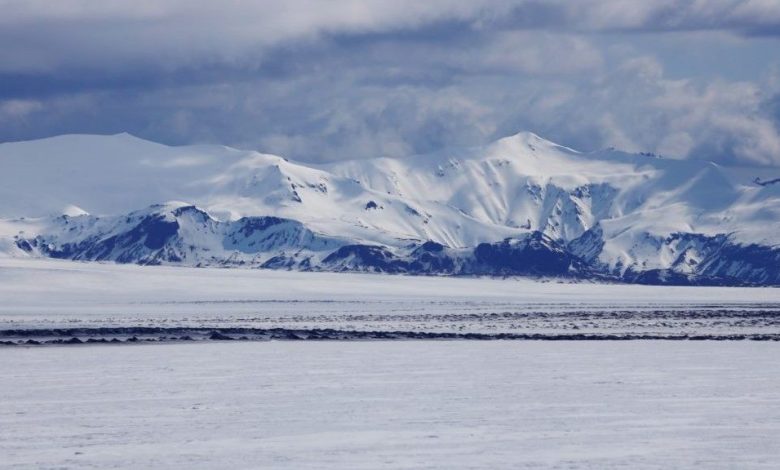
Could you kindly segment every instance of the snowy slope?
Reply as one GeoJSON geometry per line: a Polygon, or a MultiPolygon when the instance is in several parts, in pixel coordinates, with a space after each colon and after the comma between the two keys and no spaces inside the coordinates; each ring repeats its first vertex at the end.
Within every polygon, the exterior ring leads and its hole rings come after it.
{"type": "Polygon", "coordinates": [[[224,220],[235,220],[245,216],[276,216],[298,220],[321,232],[363,240],[391,243],[400,239],[440,239],[459,245],[472,245],[482,240],[511,236],[518,231],[507,228],[487,226],[463,214],[455,208],[424,200],[414,201],[377,191],[350,178],[288,161],[281,157],[214,146],[169,147],[145,141],[126,134],[113,136],[62,136],[30,142],[0,144],[0,217],[9,218],[49,216],[79,210],[100,215],[114,215],[169,201],[186,201],[208,211],[212,216],[224,220]]]}
{"type": "Polygon", "coordinates": [[[357,179],[376,189],[415,200],[432,200],[456,207],[480,221],[502,226],[529,228],[542,231],[555,239],[572,240],[600,221],[609,220],[610,233],[615,235],[627,228],[660,235],[676,232],[733,233],[741,242],[776,243],[778,222],[780,218],[780,185],[760,186],[751,180],[757,175],[780,174],[780,169],[726,168],[710,162],[670,160],[648,155],[628,154],[612,150],[585,154],[555,144],[530,133],[521,133],[498,141],[485,147],[402,159],[384,159],[346,162],[330,166],[329,171],[357,179]]]}
{"type": "Polygon", "coordinates": [[[537,274],[595,276],[654,283],[716,282],[766,284],[779,283],[780,184],[760,183],[780,176],[780,169],[722,167],[706,161],[682,161],[609,150],[585,154],[550,142],[530,133],[520,133],[479,148],[456,149],[399,159],[382,158],[309,166],[271,155],[216,146],[168,147],[123,134],[112,136],[69,135],[28,142],[0,144],[0,252],[7,256],[44,256],[90,260],[197,265],[246,265],[282,268],[456,274],[537,274]]]}

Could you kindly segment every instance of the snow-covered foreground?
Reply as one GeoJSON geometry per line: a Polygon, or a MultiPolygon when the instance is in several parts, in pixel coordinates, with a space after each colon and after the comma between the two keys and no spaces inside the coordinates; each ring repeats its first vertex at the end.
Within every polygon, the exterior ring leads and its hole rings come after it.
{"type": "Polygon", "coordinates": [[[678,337],[780,339],[780,289],[664,287],[543,282],[526,279],[478,279],[141,266],[0,258],[0,340],[13,345],[0,349],[0,468],[512,468],[533,467],[588,468],[635,467],[773,468],[780,456],[775,444],[780,431],[780,346],[777,342],[625,341],[370,341],[356,333],[397,332],[390,339],[419,338],[423,334],[548,335],[592,334],[601,337],[678,337]],[[25,347],[21,342],[73,339],[127,341],[174,341],[164,344],[55,347],[25,347]],[[296,329],[295,338],[310,338],[315,328],[339,333],[327,338],[360,339],[356,341],[270,341],[269,330],[296,329]],[[182,335],[207,340],[212,329],[237,339],[242,334],[259,341],[234,342],[182,341],[182,335]]]}
{"type": "Polygon", "coordinates": [[[780,432],[780,347],[775,343],[737,342],[450,342],[414,341],[410,342],[295,342],[168,344],[140,346],[84,346],[68,348],[8,348],[0,351],[0,468],[426,468],[776,468],[780,455],[776,440],[780,432]]]}

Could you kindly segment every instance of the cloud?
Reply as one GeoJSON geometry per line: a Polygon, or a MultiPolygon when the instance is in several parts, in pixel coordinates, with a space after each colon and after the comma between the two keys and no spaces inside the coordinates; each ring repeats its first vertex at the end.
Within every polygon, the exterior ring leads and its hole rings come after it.
{"type": "Polygon", "coordinates": [[[474,0],[467,2],[452,0],[430,0],[423,2],[412,0],[337,0],[326,2],[311,0],[244,2],[237,0],[218,2],[199,0],[138,0],[131,2],[116,0],[91,1],[87,0],[0,0],[0,40],[4,46],[0,51],[0,71],[8,73],[39,73],[57,70],[89,69],[97,72],[126,70],[138,67],[157,67],[163,71],[217,64],[250,67],[262,62],[264,51],[291,42],[312,41],[335,35],[362,35],[423,29],[439,23],[457,23],[465,30],[485,31],[501,28],[512,30],[547,30],[575,32],[723,30],[745,35],[780,35],[780,9],[776,0],[655,0],[649,3],[626,0],[474,0]]]}
{"type": "Polygon", "coordinates": [[[4,47],[0,53],[0,71],[29,73],[78,68],[112,71],[154,66],[166,71],[210,64],[251,66],[261,60],[263,52],[272,47],[295,41],[312,41],[329,34],[365,34],[397,29],[408,29],[439,21],[455,21],[472,19],[487,2],[458,2],[446,0],[417,1],[341,0],[326,2],[314,0],[296,0],[285,2],[245,2],[234,0],[222,2],[178,0],[99,1],[63,0],[54,3],[43,0],[0,0],[0,41],[13,47],[4,47]]]}
{"type": "Polygon", "coordinates": [[[625,32],[718,30],[745,35],[780,35],[780,10],[777,0],[659,0],[640,2],[629,0],[534,0],[516,2],[512,13],[501,22],[509,27],[561,29],[594,32],[620,31],[625,32]]]}
{"type": "Polygon", "coordinates": [[[209,142],[253,148],[311,161],[415,154],[449,146],[476,145],[525,128],[576,148],[593,149],[612,145],[630,150],[659,152],[676,158],[705,158],[727,163],[780,164],[778,129],[780,121],[780,56],[775,66],[763,62],[780,37],[780,6],[770,0],[661,0],[646,2],[619,0],[537,0],[411,1],[356,0],[267,2],[181,0],[95,1],[0,0],[0,140],[17,140],[71,132],[110,133],[128,131],[146,138],[174,144],[209,142]],[[723,78],[730,57],[697,67],[696,53],[706,53],[715,36],[739,42],[741,57],[755,55],[744,80],[723,78]],[[695,37],[697,48],[685,55],[695,37]]]}
{"type": "Polygon", "coordinates": [[[0,101],[0,115],[7,119],[23,119],[30,114],[42,109],[43,105],[38,101],[32,100],[10,99],[12,100],[0,101]]]}
{"type": "MultiPolygon", "coordinates": [[[[631,151],[651,151],[673,158],[696,158],[731,164],[780,165],[780,120],[770,104],[778,90],[769,83],[731,82],[716,80],[671,79],[666,77],[663,65],[651,57],[634,57],[600,75],[580,84],[576,92],[569,92],[548,108],[536,108],[532,124],[544,134],[556,136],[576,147],[588,149],[612,146],[631,151]]],[[[522,120],[522,117],[507,117],[509,121],[522,120]]]]}

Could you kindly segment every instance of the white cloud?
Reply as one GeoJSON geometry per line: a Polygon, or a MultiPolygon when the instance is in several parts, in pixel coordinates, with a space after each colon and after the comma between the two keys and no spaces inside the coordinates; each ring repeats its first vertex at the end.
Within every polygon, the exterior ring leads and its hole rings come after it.
{"type": "Polygon", "coordinates": [[[472,53],[483,67],[497,67],[529,74],[540,75],[552,75],[591,72],[600,68],[604,61],[601,53],[587,40],[577,36],[544,32],[515,31],[497,34],[493,40],[485,47],[472,53]]]}
{"type": "Polygon", "coordinates": [[[30,114],[40,110],[43,108],[42,102],[35,100],[11,99],[4,101],[0,101],[0,115],[5,119],[20,119],[24,118],[30,114]]]}
{"type": "Polygon", "coordinates": [[[666,78],[661,64],[648,56],[628,60],[614,70],[582,87],[579,92],[550,112],[537,116],[546,127],[565,129],[570,136],[596,136],[602,146],[613,146],[633,151],[651,151],[677,158],[696,158],[732,163],[738,162],[765,165],[769,164],[780,165],[780,135],[775,118],[766,112],[764,104],[779,90],[772,90],[769,83],[760,85],[749,82],[736,82],[689,80],[675,80],[666,78]]]}

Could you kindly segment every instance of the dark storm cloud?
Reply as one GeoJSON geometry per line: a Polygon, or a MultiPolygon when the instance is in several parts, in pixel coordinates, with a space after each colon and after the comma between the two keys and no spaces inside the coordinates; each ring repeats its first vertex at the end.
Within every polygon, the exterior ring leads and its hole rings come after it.
{"type": "Polygon", "coordinates": [[[519,2],[500,20],[500,24],[510,28],[555,29],[586,32],[654,32],[716,30],[729,31],[744,35],[780,35],[780,4],[775,0],[663,0],[645,1],[623,0],[581,0],[577,1],[555,0],[534,0],[519,2]]]}

